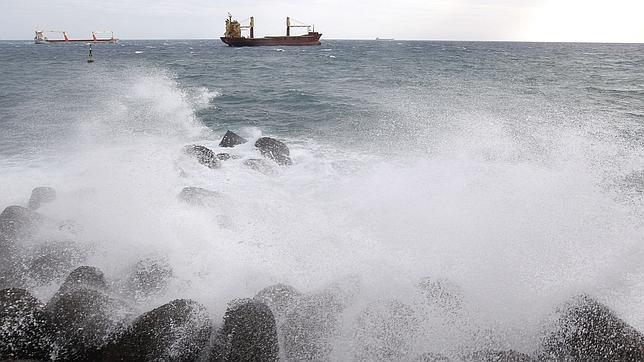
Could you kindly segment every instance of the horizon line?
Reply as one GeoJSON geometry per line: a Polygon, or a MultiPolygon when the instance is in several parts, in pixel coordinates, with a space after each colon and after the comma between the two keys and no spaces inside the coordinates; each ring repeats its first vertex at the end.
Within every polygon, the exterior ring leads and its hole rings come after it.
{"type": "MultiPolygon", "coordinates": [[[[397,41],[410,42],[470,42],[493,43],[531,43],[554,44],[618,44],[639,45],[644,43],[639,41],[582,41],[558,40],[554,41],[548,40],[479,40],[457,39],[420,39],[406,38],[402,39],[390,38],[325,38],[321,41],[370,41],[393,42],[397,41]]],[[[219,38],[116,38],[120,41],[194,41],[210,40],[219,41],[219,38]]],[[[33,38],[17,39],[4,39],[0,38],[1,42],[20,41],[33,41],[33,38]]]]}

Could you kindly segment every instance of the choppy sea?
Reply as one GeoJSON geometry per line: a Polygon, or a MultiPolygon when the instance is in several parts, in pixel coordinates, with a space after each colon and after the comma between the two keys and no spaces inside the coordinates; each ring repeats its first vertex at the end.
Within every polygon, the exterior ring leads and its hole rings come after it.
{"type": "MultiPolygon", "coordinates": [[[[284,283],[309,293],[339,280],[351,280],[352,297],[343,313],[331,354],[334,360],[350,360],[359,342],[354,323],[365,307],[394,299],[424,316],[417,285],[425,277],[451,281],[462,296],[461,324],[448,324],[441,318],[424,320],[416,331],[417,345],[446,353],[487,343],[530,353],[538,345],[543,322],[558,304],[576,294],[588,293],[616,311],[625,321],[644,332],[644,45],[380,41],[323,41],[320,47],[227,48],[215,40],[123,41],[116,45],[93,46],[95,63],[88,65],[86,45],[47,46],[25,41],[0,41],[0,209],[10,205],[25,205],[34,186],[52,186],[58,197],[38,211],[53,220],[72,221],[74,226],[40,235],[35,244],[64,239],[88,246],[92,251],[83,263],[101,268],[108,280],[120,280],[137,260],[150,257],[166,259],[173,271],[172,285],[137,306],[143,312],[176,298],[191,298],[206,306],[215,321],[220,320],[230,300],[252,296],[267,285],[284,283]],[[228,129],[251,141],[226,151],[240,158],[223,161],[221,169],[209,170],[181,152],[184,146],[195,143],[223,153],[217,144],[228,129]],[[262,157],[252,144],[262,135],[280,139],[289,146],[293,164],[262,173],[244,166],[245,159],[262,157]],[[220,192],[223,200],[215,205],[197,208],[176,198],[187,185],[220,192]]],[[[30,291],[46,302],[63,280],[31,284],[30,291]]]]}

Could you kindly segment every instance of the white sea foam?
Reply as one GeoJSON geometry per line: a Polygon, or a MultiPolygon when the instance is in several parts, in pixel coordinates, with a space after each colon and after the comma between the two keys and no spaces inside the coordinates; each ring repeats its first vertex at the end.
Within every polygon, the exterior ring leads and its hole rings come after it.
{"type": "Polygon", "coordinates": [[[96,251],[89,263],[103,269],[112,280],[121,277],[130,264],[147,255],[167,256],[178,278],[173,289],[149,303],[155,305],[176,297],[193,298],[205,304],[219,318],[230,299],[250,296],[269,284],[283,282],[307,292],[350,274],[358,276],[362,284],[357,301],[349,308],[333,356],[340,361],[354,352],[354,317],[368,304],[392,297],[411,306],[418,313],[431,313],[419,304],[416,285],[422,277],[447,278],[461,287],[465,296],[465,317],[453,323],[447,335],[440,314],[423,324],[415,338],[446,352],[474,348],[473,335],[485,329],[494,336],[492,345],[530,351],[538,341],[540,323],[554,305],[575,293],[590,291],[617,308],[632,324],[644,328],[644,317],[637,311],[644,295],[642,259],[642,210],[606,189],[606,172],[612,175],[626,174],[635,161],[624,156],[624,146],[568,129],[534,129],[530,146],[493,119],[477,123],[464,121],[457,129],[432,135],[437,141],[429,151],[415,152],[407,150],[391,157],[342,149],[319,140],[287,139],[295,165],[276,168],[270,177],[242,166],[245,159],[260,157],[252,141],[263,135],[261,128],[244,128],[236,131],[251,141],[228,151],[242,158],[223,162],[221,170],[209,170],[181,153],[182,146],[195,143],[216,149],[222,134],[214,133],[202,125],[193,112],[213,105],[219,93],[204,88],[185,90],[163,72],[130,72],[117,82],[104,82],[105,95],[90,113],[68,115],[81,118],[72,137],[58,140],[60,160],[28,168],[6,163],[0,176],[2,205],[24,202],[34,186],[49,185],[58,189],[59,198],[41,211],[55,220],[76,220],[80,231],[70,237],[92,245],[96,251]],[[176,196],[184,186],[198,186],[224,193],[226,199],[214,208],[194,208],[179,201],[176,196]]]}

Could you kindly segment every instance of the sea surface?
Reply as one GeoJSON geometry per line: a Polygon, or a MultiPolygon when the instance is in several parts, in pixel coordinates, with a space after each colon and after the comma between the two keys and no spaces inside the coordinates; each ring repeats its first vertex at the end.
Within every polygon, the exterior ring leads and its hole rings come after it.
{"type": "MultiPolygon", "coordinates": [[[[34,186],[53,186],[58,198],[38,211],[51,219],[71,222],[73,227],[42,235],[39,240],[66,239],[92,247],[92,255],[83,263],[101,268],[109,280],[120,280],[137,260],[148,257],[166,259],[173,269],[172,286],[137,306],[143,312],[176,298],[193,298],[208,308],[214,321],[220,321],[229,300],[252,296],[267,285],[284,282],[303,292],[314,292],[333,282],[350,280],[351,298],[341,320],[331,354],[333,360],[351,360],[360,343],[354,322],[365,307],[394,299],[425,316],[417,284],[426,277],[448,281],[461,297],[463,310],[454,324],[429,316],[415,332],[414,354],[426,347],[448,355],[464,349],[509,348],[530,353],[540,341],[543,324],[560,303],[577,294],[588,293],[616,311],[627,322],[644,332],[644,45],[323,40],[321,47],[227,48],[217,40],[128,41],[93,47],[95,63],[87,64],[87,45],[35,45],[28,41],[0,41],[0,209],[12,204],[25,205],[34,186]],[[294,164],[262,173],[244,166],[243,160],[262,157],[252,144],[262,135],[277,138],[288,144],[294,164]],[[212,171],[182,153],[184,145],[200,144],[222,153],[217,144],[228,129],[251,141],[224,151],[238,156],[212,171]],[[191,185],[222,193],[221,203],[197,208],[177,199],[178,192],[191,185]]],[[[30,288],[37,297],[46,302],[63,280],[30,288]]]]}

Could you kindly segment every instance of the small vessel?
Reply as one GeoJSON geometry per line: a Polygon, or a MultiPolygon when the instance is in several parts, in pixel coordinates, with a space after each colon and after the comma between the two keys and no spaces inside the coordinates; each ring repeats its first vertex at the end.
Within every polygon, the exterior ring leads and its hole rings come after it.
{"type": "Polygon", "coordinates": [[[219,38],[227,45],[233,47],[256,46],[296,46],[321,45],[320,39],[322,34],[315,31],[315,26],[300,24],[292,24],[290,16],[286,18],[286,36],[268,36],[261,38],[254,38],[254,17],[250,17],[250,25],[242,26],[237,20],[233,20],[229,13],[226,22],[226,30],[224,36],[219,38]],[[307,33],[303,35],[291,36],[291,28],[307,28],[307,33]],[[249,29],[248,37],[242,36],[242,29],[249,29]]]}
{"type": "Polygon", "coordinates": [[[89,49],[89,54],[88,56],[87,63],[92,63],[94,62],[92,50],[92,45],[90,42],[89,49]]]}
{"type": "Polygon", "coordinates": [[[116,44],[118,41],[118,39],[114,37],[114,33],[111,31],[96,31],[92,32],[92,39],[70,39],[66,31],[44,31],[40,30],[35,32],[34,40],[35,44],[52,44],[75,43],[80,43],[103,44],[116,44]],[[61,39],[49,39],[44,33],[58,33],[62,34],[63,38],[61,39]],[[97,35],[102,33],[110,33],[112,37],[108,38],[98,38],[97,35]]]}
{"type": "Polygon", "coordinates": [[[382,38],[376,37],[375,40],[378,41],[392,41],[395,39],[391,38],[382,38]]]}

